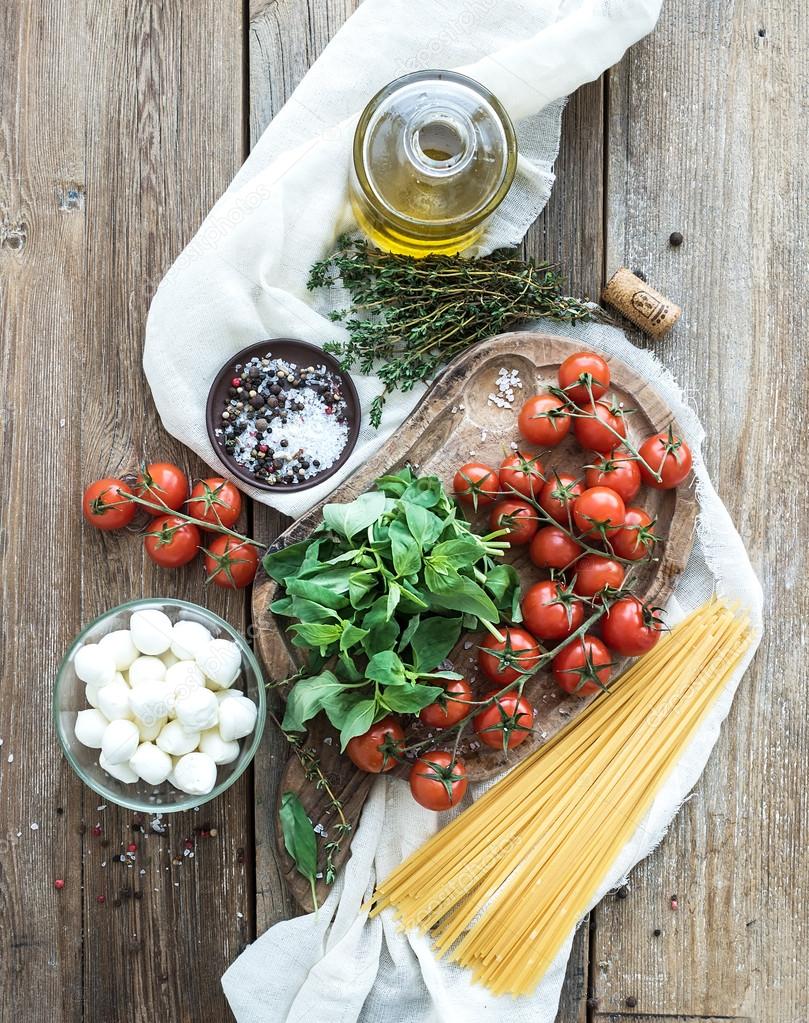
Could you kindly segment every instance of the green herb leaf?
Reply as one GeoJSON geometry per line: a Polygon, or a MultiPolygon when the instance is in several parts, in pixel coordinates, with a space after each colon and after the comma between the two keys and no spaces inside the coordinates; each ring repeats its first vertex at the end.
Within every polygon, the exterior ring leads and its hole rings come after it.
{"type": "Polygon", "coordinates": [[[307,540],[288,546],[277,551],[266,554],[263,559],[263,566],[268,576],[277,581],[282,582],[299,571],[311,542],[307,540]]]}
{"type": "Polygon", "coordinates": [[[423,551],[429,550],[437,541],[443,532],[445,525],[444,521],[426,508],[419,505],[407,502],[401,502],[404,509],[407,525],[411,534],[423,551]]]}
{"type": "Polygon", "coordinates": [[[420,673],[430,671],[437,666],[448,656],[460,637],[461,625],[461,618],[429,617],[419,624],[411,641],[414,667],[420,673]]]}
{"type": "Polygon", "coordinates": [[[334,503],[325,505],[323,509],[323,519],[328,527],[350,539],[358,533],[367,529],[380,517],[385,510],[387,499],[384,493],[377,491],[369,491],[352,502],[345,504],[334,503]]]}
{"type": "Polygon", "coordinates": [[[497,622],[500,615],[491,599],[482,588],[471,580],[451,570],[439,573],[428,564],[425,568],[425,581],[430,592],[432,605],[470,613],[491,622],[497,622]]]}
{"type": "Polygon", "coordinates": [[[404,665],[401,660],[393,650],[388,649],[377,652],[369,660],[366,670],[366,676],[371,680],[386,685],[396,685],[403,684],[407,682],[404,665]]]}
{"type": "Polygon", "coordinates": [[[330,698],[345,690],[343,685],[331,671],[325,671],[318,675],[297,681],[288,695],[282,727],[285,732],[299,732],[305,730],[305,723],[323,709],[330,698]]]}
{"type": "Polygon", "coordinates": [[[294,635],[293,643],[298,646],[308,646],[318,648],[323,656],[332,644],[339,642],[342,634],[342,628],[338,625],[330,625],[318,623],[308,623],[303,622],[290,625],[290,630],[294,635]]]}
{"type": "Polygon", "coordinates": [[[310,882],[314,905],[317,909],[316,886],[317,862],[317,839],[311,823],[299,798],[290,790],[283,794],[279,811],[286,850],[294,862],[298,872],[310,882]]]}
{"type": "Polygon", "coordinates": [[[381,702],[391,711],[397,713],[409,713],[416,714],[425,707],[435,702],[444,691],[441,687],[414,684],[406,684],[402,685],[387,685],[381,693],[381,702]]]}
{"type": "Polygon", "coordinates": [[[389,534],[391,545],[391,550],[394,567],[398,575],[405,576],[417,573],[421,567],[422,559],[420,546],[410,532],[406,524],[398,520],[394,520],[390,525],[389,534]]]}
{"type": "Polygon", "coordinates": [[[366,732],[374,722],[378,704],[374,698],[358,700],[345,714],[340,729],[341,752],[343,752],[351,739],[366,732]]]}

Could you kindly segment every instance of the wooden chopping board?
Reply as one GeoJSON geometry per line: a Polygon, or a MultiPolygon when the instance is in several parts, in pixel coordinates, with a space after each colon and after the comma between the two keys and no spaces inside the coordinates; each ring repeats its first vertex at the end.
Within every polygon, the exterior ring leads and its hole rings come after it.
{"type": "MultiPolygon", "coordinates": [[[[290,526],[273,545],[274,550],[306,538],[319,522],[324,503],[351,501],[369,488],[377,477],[410,463],[420,475],[438,475],[449,490],[457,466],[475,459],[497,466],[520,438],[516,426],[517,411],[528,397],[556,383],[558,366],[568,355],[585,347],[581,343],[539,333],[513,332],[486,340],[455,359],[431,387],[409,418],[378,452],[327,498],[290,526]],[[498,391],[496,381],[501,368],[518,371],[523,388],[515,391],[514,409],[502,409],[487,399],[498,391]]],[[[632,590],[653,604],[664,604],[685,564],[692,545],[697,505],[687,485],[670,492],[643,488],[636,501],[658,520],[657,533],[666,540],[656,547],[657,561],[641,566],[632,590]]],[[[471,735],[460,745],[470,780],[487,779],[522,759],[558,731],[590,701],[562,693],[544,670],[527,682],[525,693],[535,709],[536,733],[508,754],[480,747],[471,735]]],[[[276,617],[268,610],[280,587],[261,571],[253,590],[253,617],[256,647],[271,681],[280,681],[300,668],[300,654],[288,641],[284,630],[290,620],[276,617]]],[[[672,411],[648,383],[618,359],[609,359],[612,381],[610,390],[631,414],[627,418],[629,438],[637,442],[672,423],[672,411]]],[[[360,772],[340,753],[337,737],[328,722],[316,722],[306,742],[318,750],[322,765],[351,825],[355,826],[374,777],[360,772]]],[[[278,792],[294,791],[299,795],[313,823],[326,833],[334,823],[326,795],[307,782],[296,756],[291,756],[278,792]]],[[[580,472],[583,453],[571,433],[569,438],[542,457],[545,468],[580,472]]],[[[475,637],[463,636],[450,658],[478,692],[475,637]]],[[[280,826],[275,830],[280,851],[288,865],[287,880],[294,896],[304,909],[313,908],[308,883],[298,874],[284,849],[280,826]]],[[[546,575],[532,565],[523,547],[506,555],[519,571],[524,588],[546,575]]],[[[350,842],[344,841],[336,865],[346,857],[350,842]]],[[[419,724],[413,732],[414,739],[428,733],[419,724]]],[[[406,776],[408,769],[405,764],[394,772],[406,776]]],[[[318,898],[325,897],[328,888],[321,884],[318,898]]]]}

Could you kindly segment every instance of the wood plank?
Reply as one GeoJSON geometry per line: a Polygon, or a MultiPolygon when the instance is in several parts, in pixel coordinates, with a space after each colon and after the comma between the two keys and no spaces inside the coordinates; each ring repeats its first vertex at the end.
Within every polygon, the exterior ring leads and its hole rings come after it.
{"type": "Polygon", "coordinates": [[[188,18],[181,3],[112,4],[74,2],[3,6],[2,158],[0,164],[2,214],[3,372],[8,385],[0,444],[5,481],[16,500],[4,509],[2,538],[4,699],[0,707],[0,734],[5,740],[0,790],[9,823],[24,833],[0,847],[1,945],[15,949],[0,965],[0,1014],[4,1019],[181,1020],[227,1015],[218,977],[252,935],[252,881],[250,848],[252,803],[247,779],[208,810],[174,816],[165,835],[132,831],[133,814],[106,807],[71,775],[48,727],[51,680],[63,650],[82,623],[127,598],[165,592],[207,604],[238,626],[245,626],[244,599],[204,590],[199,568],[168,576],[145,561],[136,537],[99,534],[81,526],[78,510],[82,481],[134,467],[142,456],[174,458],[198,476],[203,468],[160,430],[140,367],[144,319],[157,282],[238,167],[241,159],[242,4],[201,2],[188,18]],[[218,828],[219,836],[195,843],[195,857],[183,857],[184,842],[205,819],[218,828]],[[112,861],[133,840],[138,849],[133,866],[112,861]],[[51,888],[56,873],[66,880],[63,892],[51,888]]]}
{"type": "Polygon", "coordinates": [[[801,836],[809,825],[804,769],[809,757],[809,696],[795,681],[805,674],[800,643],[809,609],[809,592],[799,583],[806,568],[805,533],[809,518],[804,442],[807,407],[806,369],[809,351],[804,285],[809,248],[806,208],[809,180],[802,139],[796,129],[805,109],[809,34],[801,3],[746,2],[724,7],[698,0],[686,10],[665,4],[659,27],[609,76],[608,271],[622,265],[644,269],[650,282],[684,306],[683,321],[655,349],[692,397],[708,432],[705,448],[709,470],[743,537],[764,584],[768,631],[697,790],[657,852],[633,872],[628,899],[604,901],[595,938],[596,991],[602,1013],[621,1011],[628,995],[637,998],[636,1013],[781,1021],[805,1019],[809,954],[800,881],[809,876],[809,856],[801,836]],[[764,488],[769,479],[785,481],[774,509],[764,488]],[[685,235],[681,248],[667,244],[673,229],[685,235]],[[669,908],[673,893],[678,894],[679,910],[669,908]]]}

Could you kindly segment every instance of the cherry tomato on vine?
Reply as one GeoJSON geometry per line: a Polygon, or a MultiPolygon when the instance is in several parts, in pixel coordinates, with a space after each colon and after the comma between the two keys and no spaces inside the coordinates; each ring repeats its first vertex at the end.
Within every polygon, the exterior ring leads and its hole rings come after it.
{"type": "Polygon", "coordinates": [[[188,496],[190,482],[182,469],[172,463],[156,462],[144,466],[138,475],[135,486],[139,496],[172,510],[179,512],[188,496]]]}
{"type": "Polygon", "coordinates": [[[582,534],[596,537],[614,534],[623,525],[625,518],[625,505],[620,496],[611,489],[604,487],[594,487],[584,491],[576,500],[573,509],[573,515],[576,526],[582,534]]]}
{"type": "MultiPolygon", "coordinates": [[[[514,748],[529,737],[534,718],[534,713],[526,698],[515,692],[509,692],[498,697],[493,704],[485,708],[474,717],[473,724],[477,737],[483,744],[492,748],[504,750],[514,748]]],[[[485,699],[495,696],[497,689],[485,694],[485,699]]]]}
{"type": "Polygon", "coordinates": [[[205,568],[209,581],[222,588],[241,589],[251,584],[255,577],[259,562],[259,552],[255,545],[226,535],[222,535],[213,540],[206,550],[205,561],[205,568]]]}
{"type": "Polygon", "coordinates": [[[464,761],[446,751],[434,750],[421,755],[411,769],[409,780],[411,793],[416,802],[428,809],[437,811],[448,809],[458,804],[466,793],[468,782],[464,761]]]}
{"type": "Polygon", "coordinates": [[[538,394],[529,398],[522,407],[518,416],[518,426],[520,434],[530,443],[543,447],[552,447],[558,445],[569,433],[572,418],[565,410],[565,401],[550,394],[538,394]]]}
{"type": "Polygon", "coordinates": [[[645,463],[662,478],[658,480],[655,475],[641,462],[640,471],[644,481],[650,486],[657,489],[673,489],[687,477],[692,467],[692,455],[689,447],[682,439],[672,433],[671,428],[646,439],[638,450],[645,463]]]}
{"type": "Polygon", "coordinates": [[[194,559],[200,547],[201,537],[199,527],[176,516],[166,515],[153,519],[144,538],[144,546],[147,554],[151,560],[162,567],[176,568],[186,564],[194,559]]]}
{"type": "Polygon", "coordinates": [[[554,580],[543,580],[531,586],[524,594],[521,605],[524,623],[528,630],[538,639],[545,641],[554,641],[564,639],[581,626],[584,620],[584,608],[582,602],[573,596],[572,592],[554,580]]]}
{"type": "Polygon", "coordinates": [[[611,676],[611,661],[609,651],[602,641],[593,635],[588,634],[575,640],[553,659],[552,668],[555,681],[565,692],[582,697],[598,692],[605,687],[611,676]]]}
{"type": "Polygon", "coordinates": [[[391,770],[398,762],[396,754],[404,749],[404,732],[398,721],[390,715],[376,723],[366,732],[349,740],[345,752],[354,764],[361,770],[371,773],[381,773],[391,770]]]}
{"type": "Polygon", "coordinates": [[[606,587],[618,589],[624,581],[625,571],[622,565],[617,561],[608,557],[595,554],[587,554],[576,563],[573,589],[576,594],[582,597],[594,597],[606,587]]]}
{"type": "Polygon", "coordinates": [[[603,456],[595,465],[588,467],[585,474],[585,482],[587,487],[604,486],[618,493],[625,502],[631,501],[637,494],[641,486],[641,475],[637,460],[629,452],[614,450],[603,456]]]}
{"type": "Polygon", "coordinates": [[[418,716],[423,723],[432,728],[442,729],[451,727],[466,717],[470,709],[469,703],[473,701],[472,688],[464,678],[455,680],[448,680],[444,686],[444,694],[434,703],[422,709],[418,716]]]}
{"type": "Polygon", "coordinates": [[[645,510],[636,506],[631,506],[626,509],[623,527],[609,539],[614,553],[620,557],[629,560],[639,560],[645,557],[653,550],[656,537],[654,531],[654,521],[645,510]]]}
{"type": "Polygon", "coordinates": [[[571,520],[572,508],[576,498],[583,492],[584,487],[572,474],[564,472],[555,473],[546,483],[540,492],[539,503],[543,510],[557,522],[566,526],[571,520]]]}
{"type": "Polygon", "coordinates": [[[575,418],[574,431],[577,440],[582,447],[604,454],[611,451],[626,435],[626,424],[624,415],[620,407],[614,403],[610,404],[604,401],[598,401],[594,403],[587,402],[581,408],[586,417],[575,418]]]}
{"type": "Polygon", "coordinates": [[[462,466],[455,474],[453,482],[453,492],[464,503],[473,507],[476,512],[478,507],[487,505],[494,502],[499,491],[499,478],[497,470],[484,463],[476,462],[471,462],[462,466]]]}
{"type": "Polygon", "coordinates": [[[597,399],[606,392],[610,384],[610,372],[608,364],[601,356],[591,352],[575,353],[564,360],[558,372],[559,386],[573,402],[579,405],[590,401],[591,397],[597,399]]]}
{"type": "Polygon", "coordinates": [[[565,569],[582,553],[582,547],[559,527],[549,525],[539,529],[530,544],[529,551],[529,556],[534,565],[541,568],[556,569],[565,569]]]}
{"type": "Polygon", "coordinates": [[[504,529],[509,531],[499,539],[505,540],[513,546],[527,545],[537,532],[538,526],[537,512],[531,505],[524,501],[517,499],[500,501],[493,507],[490,513],[490,526],[493,531],[504,529]]]}
{"type": "Polygon", "coordinates": [[[211,478],[198,481],[193,488],[188,503],[188,513],[203,524],[216,525],[232,528],[238,520],[242,504],[241,494],[233,484],[221,478],[211,478]]]}
{"type": "Polygon", "coordinates": [[[500,629],[504,639],[500,641],[490,634],[482,644],[478,652],[478,664],[489,681],[503,688],[536,666],[540,659],[541,650],[535,638],[526,630],[515,627],[500,629]]]}
{"type": "Polygon", "coordinates": [[[107,531],[120,529],[130,524],[136,513],[136,503],[128,500],[125,495],[132,495],[132,490],[123,480],[112,478],[106,478],[90,483],[84,492],[82,502],[82,512],[87,522],[99,529],[107,531]]]}
{"type": "Polygon", "coordinates": [[[536,456],[529,456],[517,451],[510,455],[502,462],[499,472],[500,489],[508,496],[514,491],[526,497],[531,498],[538,494],[544,484],[543,467],[540,459],[536,456]]]}
{"type": "Polygon", "coordinates": [[[659,609],[648,607],[632,596],[619,599],[611,605],[601,622],[601,630],[604,640],[613,651],[625,656],[640,656],[656,645],[665,626],[661,618],[659,609]]]}

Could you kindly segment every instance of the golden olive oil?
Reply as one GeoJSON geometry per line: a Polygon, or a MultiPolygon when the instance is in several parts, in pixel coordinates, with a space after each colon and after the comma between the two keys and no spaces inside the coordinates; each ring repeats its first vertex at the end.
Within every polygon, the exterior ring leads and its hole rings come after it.
{"type": "Polygon", "coordinates": [[[367,106],[359,121],[354,138],[351,200],[360,228],[380,249],[417,256],[433,253],[458,253],[469,247],[482,235],[486,222],[508,192],[516,170],[517,150],[513,124],[497,99],[480,84],[460,74],[446,71],[422,71],[400,78],[382,89],[367,106]]]}

